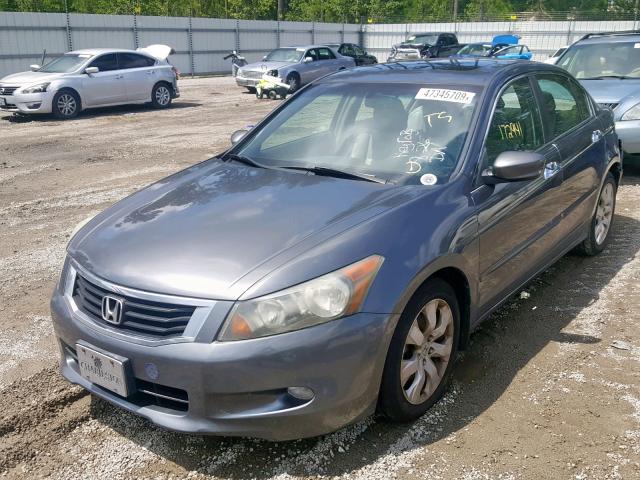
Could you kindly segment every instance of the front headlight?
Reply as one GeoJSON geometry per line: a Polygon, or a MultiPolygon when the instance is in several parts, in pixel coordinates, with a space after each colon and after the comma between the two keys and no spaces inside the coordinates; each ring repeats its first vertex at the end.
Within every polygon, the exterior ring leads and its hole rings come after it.
{"type": "Polygon", "coordinates": [[[37,93],[41,93],[46,92],[48,87],[50,84],[50,82],[46,83],[44,83],[27,87],[22,90],[22,93],[28,94],[37,93]]]}
{"type": "Polygon", "coordinates": [[[640,103],[632,107],[628,110],[622,115],[621,120],[640,120],[640,103]]]}
{"type": "Polygon", "coordinates": [[[306,328],[353,314],[359,311],[366,297],[368,291],[384,259],[378,255],[373,255],[341,269],[279,292],[251,300],[237,302],[232,309],[219,335],[219,341],[233,341],[268,336],[306,328]]]}

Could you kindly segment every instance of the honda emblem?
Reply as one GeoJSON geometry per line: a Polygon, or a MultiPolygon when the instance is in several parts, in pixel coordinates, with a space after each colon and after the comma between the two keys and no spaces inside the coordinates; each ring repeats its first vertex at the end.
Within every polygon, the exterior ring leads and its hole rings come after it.
{"type": "Polygon", "coordinates": [[[119,325],[122,321],[123,301],[122,299],[108,295],[105,295],[102,300],[102,318],[107,322],[115,325],[119,325]]]}

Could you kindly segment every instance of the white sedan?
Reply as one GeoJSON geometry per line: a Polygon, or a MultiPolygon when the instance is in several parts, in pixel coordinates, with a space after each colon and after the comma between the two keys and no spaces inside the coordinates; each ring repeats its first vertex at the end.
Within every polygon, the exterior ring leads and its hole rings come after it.
{"type": "Polygon", "coordinates": [[[173,49],[165,45],[154,45],[137,50],[109,49],[88,49],[69,52],[52,60],[43,66],[31,65],[31,71],[13,74],[0,79],[0,109],[25,114],[53,113],[57,118],[66,119],[76,117],[83,109],[124,104],[149,103],[158,108],[169,107],[173,98],[179,97],[178,80],[179,72],[166,60],[173,49]]]}

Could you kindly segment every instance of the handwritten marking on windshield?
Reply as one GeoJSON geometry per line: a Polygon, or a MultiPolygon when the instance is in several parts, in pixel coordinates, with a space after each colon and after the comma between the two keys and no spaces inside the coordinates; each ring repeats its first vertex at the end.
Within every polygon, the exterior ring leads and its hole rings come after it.
{"type": "Polygon", "coordinates": [[[429,114],[428,114],[424,116],[428,123],[429,127],[433,127],[433,123],[435,123],[435,120],[446,120],[449,124],[453,121],[453,116],[445,111],[440,111],[442,112],[437,112],[429,114]]]}
{"type": "Polygon", "coordinates": [[[394,158],[399,158],[404,160],[407,167],[406,174],[416,174],[422,171],[423,163],[444,162],[446,153],[445,154],[446,147],[441,146],[434,143],[429,139],[422,141],[419,140],[419,132],[411,129],[401,130],[397,138],[398,148],[398,153],[394,155],[394,158]]]}

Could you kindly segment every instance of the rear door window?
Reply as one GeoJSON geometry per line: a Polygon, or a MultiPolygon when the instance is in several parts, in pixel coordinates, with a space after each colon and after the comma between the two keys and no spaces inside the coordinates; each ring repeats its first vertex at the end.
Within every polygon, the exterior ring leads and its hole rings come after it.
{"type": "Polygon", "coordinates": [[[590,117],[591,113],[588,100],[584,92],[568,78],[562,75],[546,74],[536,76],[541,93],[541,100],[542,114],[545,121],[545,129],[549,139],[555,138],[572,129],[590,117]]]}
{"type": "Polygon", "coordinates": [[[122,69],[127,69],[140,68],[152,66],[155,64],[155,60],[149,57],[137,54],[131,53],[119,53],[118,55],[120,67],[122,69]]]}
{"type": "Polygon", "coordinates": [[[503,90],[498,99],[488,133],[486,143],[486,149],[488,165],[492,165],[499,154],[508,151],[535,151],[545,143],[543,133],[541,118],[534,93],[528,78],[521,78],[511,83],[507,88],[503,90]]]}

